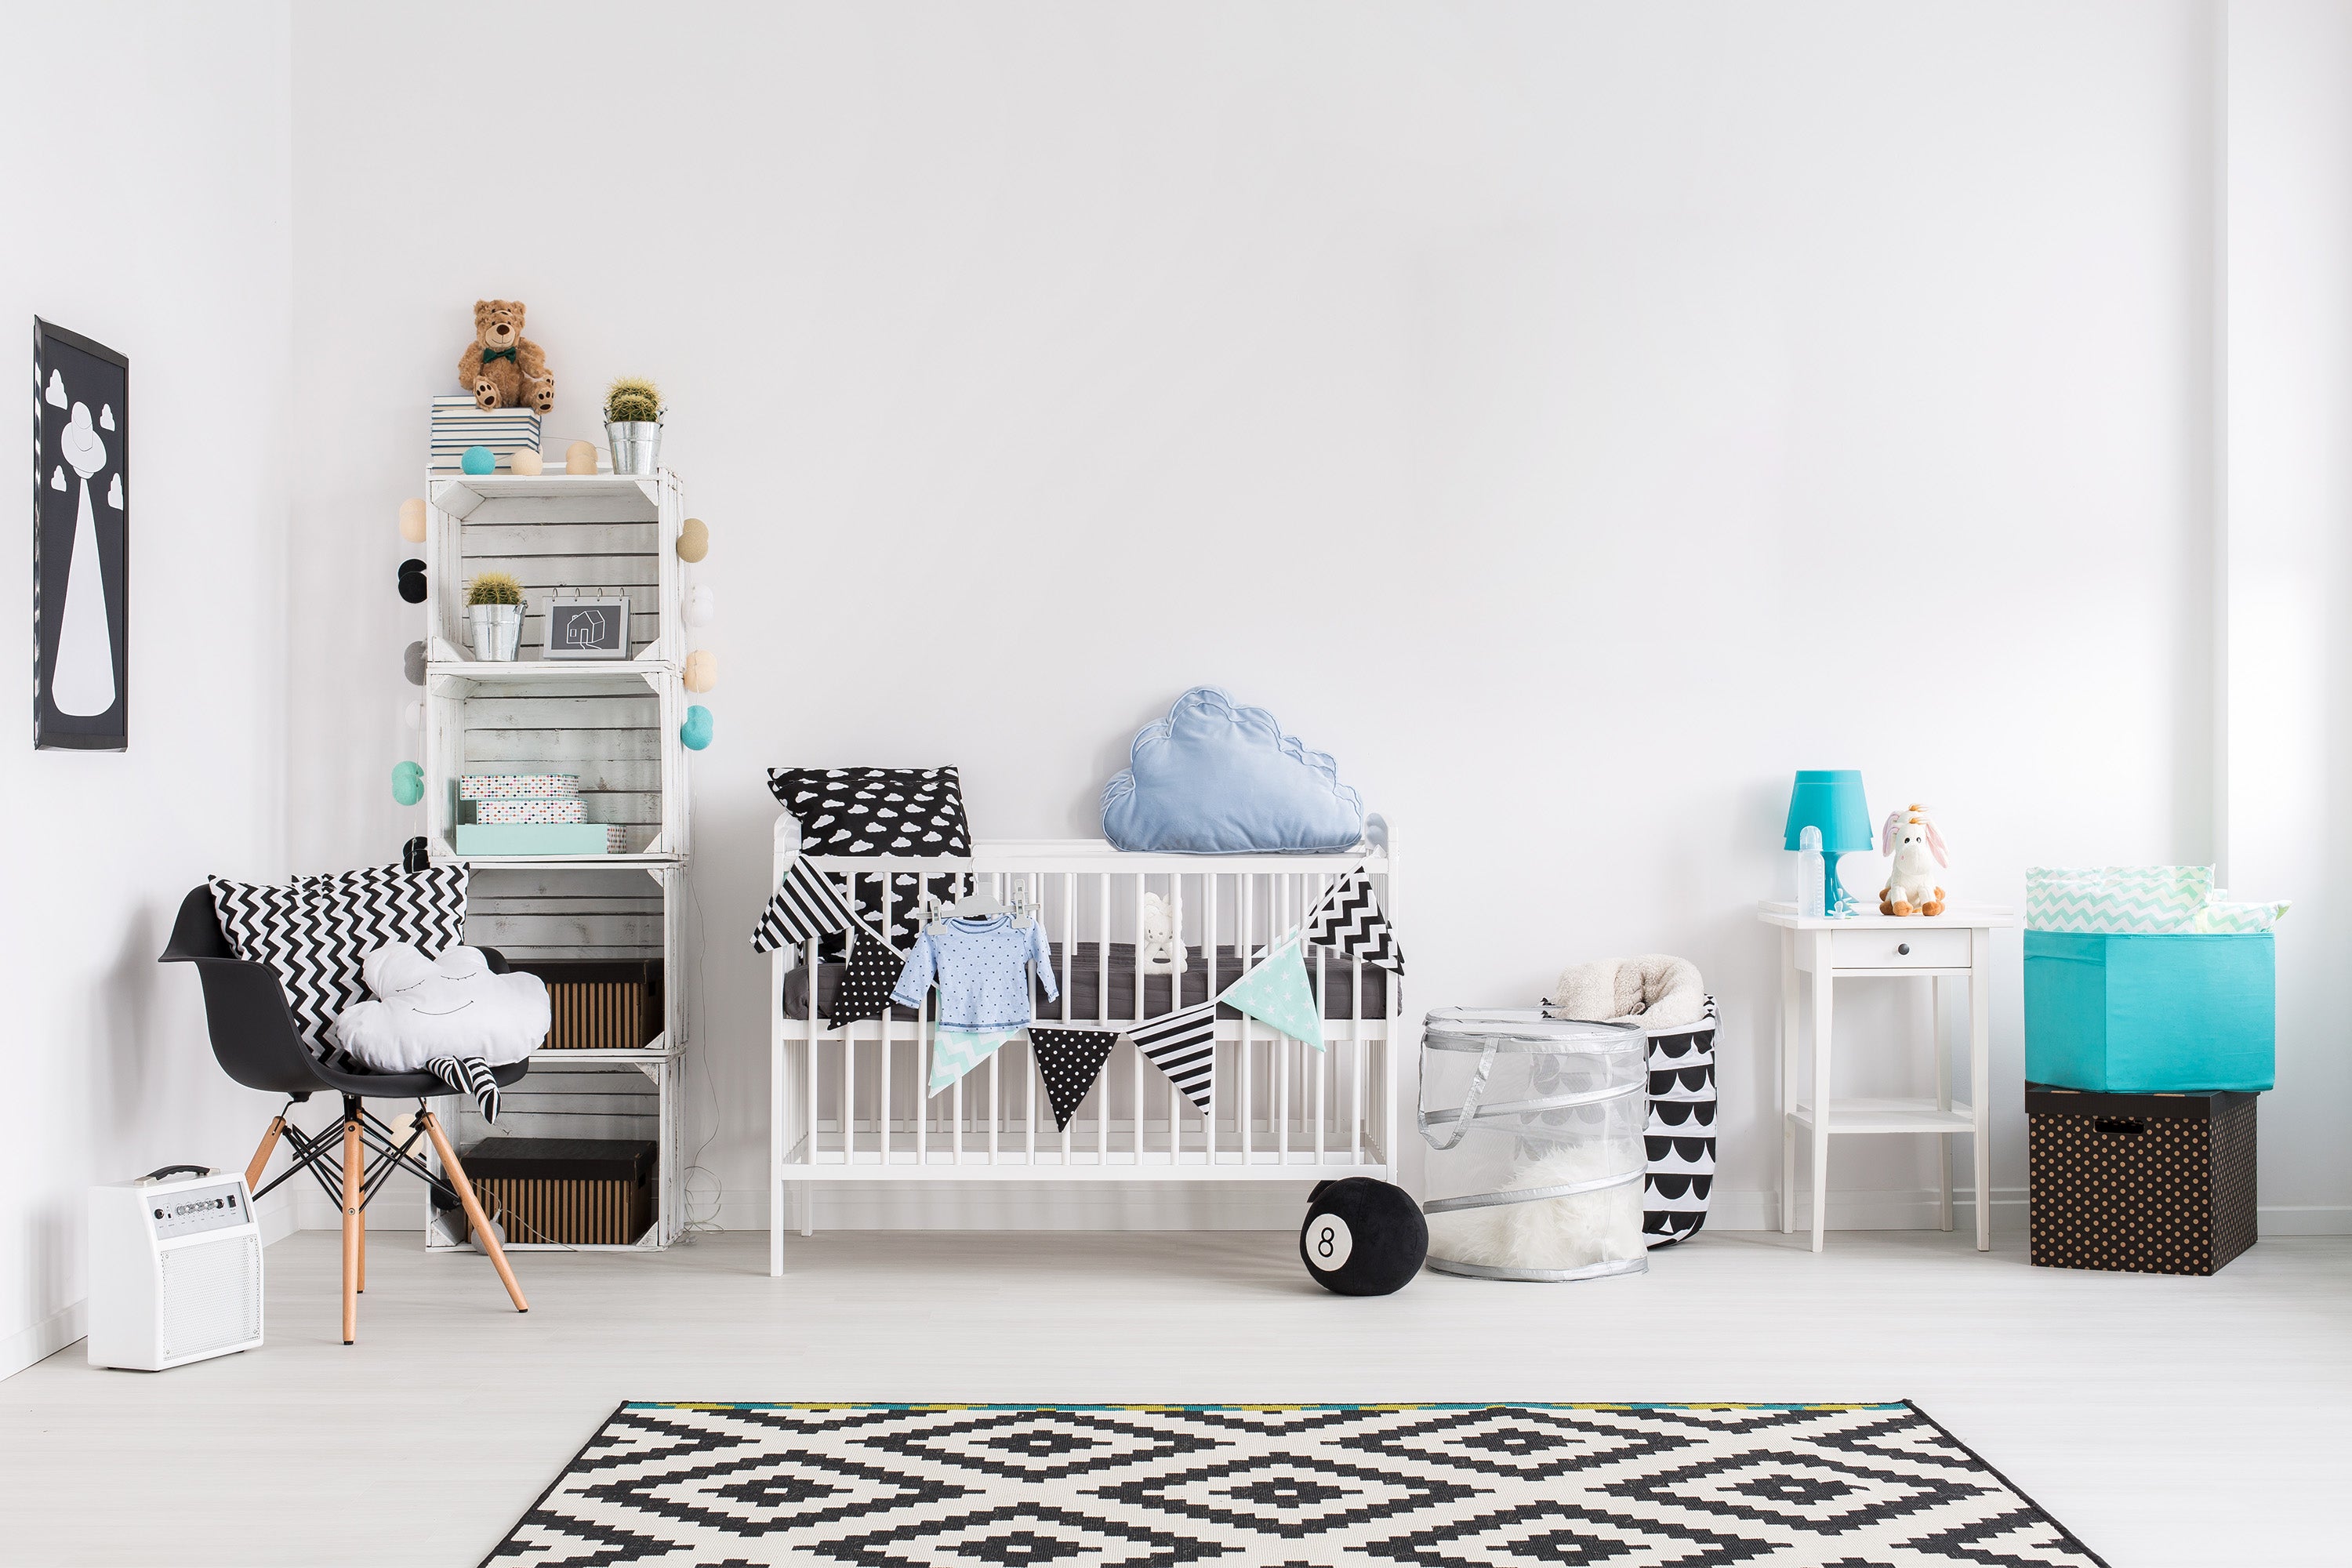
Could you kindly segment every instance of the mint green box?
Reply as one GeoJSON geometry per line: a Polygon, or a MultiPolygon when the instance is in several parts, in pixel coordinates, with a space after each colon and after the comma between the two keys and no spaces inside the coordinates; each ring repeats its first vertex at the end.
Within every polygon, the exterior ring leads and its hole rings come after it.
{"type": "Polygon", "coordinates": [[[460,856],[602,856],[608,853],[606,826],[602,824],[460,824],[455,827],[455,851],[460,856]]]}
{"type": "Polygon", "coordinates": [[[2271,1089],[2275,1077],[2274,945],[2273,933],[2105,933],[2028,930],[2024,934],[2025,1079],[2032,1083],[2100,1092],[2132,1094],[2271,1089]]]}

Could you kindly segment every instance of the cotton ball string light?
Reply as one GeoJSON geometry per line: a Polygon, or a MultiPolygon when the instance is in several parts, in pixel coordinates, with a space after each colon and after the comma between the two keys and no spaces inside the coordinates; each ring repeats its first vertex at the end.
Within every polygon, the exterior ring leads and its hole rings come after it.
{"type": "Polygon", "coordinates": [[[420,498],[409,498],[401,503],[399,517],[400,532],[404,541],[412,543],[423,543],[426,536],[427,513],[425,501],[420,498]]]}
{"type": "Polygon", "coordinates": [[[715,591],[709,586],[698,585],[687,595],[686,621],[689,626],[708,626],[715,623],[717,617],[715,591]]]}
{"type": "Polygon", "coordinates": [[[711,712],[702,705],[690,705],[679,731],[680,742],[689,750],[699,751],[708,747],[711,742],[714,726],[711,712]]]}
{"type": "Polygon", "coordinates": [[[689,563],[696,563],[704,560],[709,549],[709,533],[708,526],[701,519],[689,517],[684,521],[677,547],[677,557],[689,563]]]}
{"type": "Polygon", "coordinates": [[[495,471],[497,461],[495,453],[487,446],[477,445],[467,447],[461,457],[461,468],[464,473],[473,476],[488,475],[495,471]]]}
{"type": "Polygon", "coordinates": [[[538,449],[526,447],[519,449],[510,456],[509,462],[509,471],[517,476],[534,477],[541,475],[543,469],[543,460],[538,449]]]}
{"type": "Polygon", "coordinates": [[[401,806],[413,806],[422,800],[424,790],[423,772],[420,764],[413,761],[404,761],[396,764],[392,773],[392,784],[394,799],[401,806]]]}
{"type": "Polygon", "coordinates": [[[426,669],[426,644],[421,639],[411,642],[404,651],[404,674],[409,684],[421,687],[425,684],[426,669]]]}
{"type": "Polygon", "coordinates": [[[717,684],[715,655],[708,650],[698,649],[689,654],[683,667],[682,679],[687,690],[701,693],[710,689],[717,684]]]}
{"type": "Polygon", "coordinates": [[[407,558],[400,563],[398,574],[398,589],[402,599],[410,604],[422,604],[427,596],[426,563],[420,558],[407,558]]]}
{"type": "Polygon", "coordinates": [[[403,721],[405,727],[412,731],[421,731],[424,721],[424,703],[413,700],[404,705],[403,710],[403,721]]]}
{"type": "Polygon", "coordinates": [[[593,475],[597,472],[596,449],[592,444],[583,440],[572,442],[566,451],[565,472],[570,475],[593,475]]]}

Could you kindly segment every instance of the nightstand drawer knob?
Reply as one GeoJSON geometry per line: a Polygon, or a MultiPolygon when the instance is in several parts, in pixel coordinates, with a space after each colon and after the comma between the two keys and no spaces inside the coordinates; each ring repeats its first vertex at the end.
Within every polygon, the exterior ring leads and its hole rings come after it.
{"type": "Polygon", "coordinates": [[[1911,952],[1911,949],[1908,943],[1898,944],[1897,954],[1906,956],[1911,952]]]}

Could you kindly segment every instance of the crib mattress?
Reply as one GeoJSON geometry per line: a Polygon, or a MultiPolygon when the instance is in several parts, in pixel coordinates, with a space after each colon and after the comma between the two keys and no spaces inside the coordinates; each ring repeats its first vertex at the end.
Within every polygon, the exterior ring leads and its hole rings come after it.
{"type": "MultiPolygon", "coordinates": [[[[1125,1022],[1136,1018],[1136,944],[1108,943],[1107,964],[1101,943],[1081,942],[1075,949],[1063,998],[1049,1002],[1039,988],[1033,998],[1038,1022],[1125,1022]],[[1106,988],[1109,995],[1108,1011],[1102,1005],[1106,988]]],[[[1182,976],[1144,975],[1143,1016],[1150,1017],[1207,1000],[1213,993],[1208,965],[1199,947],[1190,948],[1186,973],[1182,976]],[[1171,982],[1181,980],[1181,1002],[1171,1001],[1171,982]]],[[[1325,963],[1318,949],[1307,949],[1307,969],[1310,986],[1319,994],[1326,1019],[1345,1019],[1355,1016],[1355,965],[1333,955],[1325,963]]],[[[808,1018],[808,969],[803,964],[787,973],[781,995],[784,1017],[808,1018]]],[[[1388,971],[1364,964],[1361,1016],[1370,1019],[1386,1015],[1388,971]]],[[[1215,994],[1237,981],[1247,965],[1234,947],[1217,948],[1215,994]]],[[[842,979],[843,964],[825,961],[817,969],[818,1013],[830,1009],[842,979]]],[[[1051,947],[1056,978],[1064,975],[1062,943],[1051,947]]],[[[893,1016],[902,1021],[916,1021],[915,1012],[894,1006],[893,1016]]],[[[1238,1019],[1239,1012],[1223,1006],[1218,1016],[1238,1019]]]]}

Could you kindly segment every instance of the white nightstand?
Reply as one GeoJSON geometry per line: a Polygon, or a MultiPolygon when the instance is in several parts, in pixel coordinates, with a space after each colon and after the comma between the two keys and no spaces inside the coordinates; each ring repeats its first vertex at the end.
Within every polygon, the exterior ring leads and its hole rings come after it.
{"type": "Polygon", "coordinates": [[[1782,952],[1782,1020],[1780,1058],[1783,1121],[1782,1231],[1795,1229],[1795,1163],[1800,1127],[1811,1132],[1813,1248],[1822,1250],[1826,1210],[1829,1139],[1833,1135],[1876,1133],[1935,1134],[1940,1141],[1941,1228],[1953,1229],[1951,1136],[1972,1134],[1978,1250],[1990,1249],[1990,1079],[1989,1048],[1990,931],[2017,923],[2011,910],[1957,903],[1937,917],[1865,916],[1839,920],[1799,917],[1794,903],[1765,901],[1758,910],[1764,923],[1780,928],[1782,952]],[[1832,990],[1837,978],[1914,977],[1929,980],[1935,994],[1935,1097],[1916,1099],[1840,1099],[1831,1095],[1832,990]],[[1954,1105],[1951,1094],[1950,1032],[1945,1003],[1947,984],[1965,980],[1969,1002],[1971,1092],[1968,1105],[1954,1105]],[[1800,1041],[1800,975],[1809,976],[1812,1008],[1809,1040],[1800,1041]],[[1809,1097],[1800,1075],[1801,1045],[1810,1043],[1812,1072],[1809,1097]]]}

